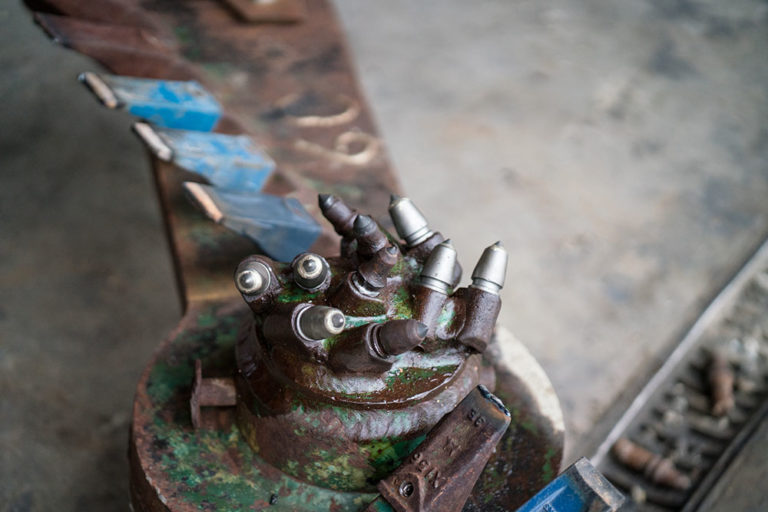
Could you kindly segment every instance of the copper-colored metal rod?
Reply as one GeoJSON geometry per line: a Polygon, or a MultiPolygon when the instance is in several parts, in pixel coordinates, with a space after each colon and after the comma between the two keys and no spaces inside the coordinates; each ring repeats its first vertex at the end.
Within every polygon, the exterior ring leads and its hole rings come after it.
{"type": "Polygon", "coordinates": [[[687,490],[691,484],[690,478],[677,470],[674,464],[670,459],[651,452],[626,438],[621,438],[613,445],[612,452],[617,460],[626,466],[644,475],[652,483],[681,490],[687,490]]]}
{"type": "Polygon", "coordinates": [[[734,381],[734,374],[727,356],[721,351],[717,351],[712,354],[712,357],[708,371],[708,379],[711,391],[712,405],[711,411],[714,416],[724,416],[734,408],[734,397],[733,393],[734,381]]]}

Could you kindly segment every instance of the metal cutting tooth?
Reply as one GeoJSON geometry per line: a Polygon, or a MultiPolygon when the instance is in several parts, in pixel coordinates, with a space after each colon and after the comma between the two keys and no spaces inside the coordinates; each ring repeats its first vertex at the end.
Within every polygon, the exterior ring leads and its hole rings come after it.
{"type": "Polygon", "coordinates": [[[422,268],[420,275],[420,285],[426,287],[443,294],[448,294],[452,285],[452,279],[457,259],[457,254],[450,240],[446,240],[435,247],[422,268]]]}

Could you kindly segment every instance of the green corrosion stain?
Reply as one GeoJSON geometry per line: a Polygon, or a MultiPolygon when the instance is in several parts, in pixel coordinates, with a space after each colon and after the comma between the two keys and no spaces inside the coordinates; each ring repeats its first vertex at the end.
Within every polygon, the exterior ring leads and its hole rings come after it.
{"type": "Polygon", "coordinates": [[[443,365],[429,368],[401,368],[390,372],[387,376],[386,382],[388,387],[390,387],[397,383],[404,384],[408,384],[428,379],[440,375],[453,372],[456,368],[456,365],[443,365]]]}
{"type": "Polygon", "coordinates": [[[385,323],[388,319],[386,315],[378,315],[369,317],[349,316],[345,316],[346,322],[345,329],[349,329],[357,327],[371,323],[385,323]]]}
{"type": "Polygon", "coordinates": [[[379,496],[376,500],[369,505],[369,509],[370,509],[374,512],[394,512],[394,509],[392,507],[383,497],[379,496]]]}
{"type": "Polygon", "coordinates": [[[203,328],[208,328],[213,327],[218,324],[218,319],[213,313],[209,312],[204,312],[197,317],[197,326],[203,328]]]}
{"type": "MultiPolygon", "coordinates": [[[[174,499],[184,503],[191,509],[298,511],[331,510],[337,507],[343,510],[361,510],[377,497],[376,493],[337,492],[302,482],[272,468],[250,448],[238,429],[192,431],[187,407],[180,406],[180,397],[187,396],[193,373],[193,360],[199,358],[205,363],[212,359],[206,357],[234,350],[236,331],[242,317],[217,315],[215,309],[210,309],[199,316],[191,327],[171,342],[170,348],[151,369],[147,389],[151,404],[143,413],[143,433],[154,445],[153,471],[160,472],[175,490],[174,499]],[[273,493],[279,497],[278,502],[271,507],[269,501],[273,493]],[[238,470],[233,467],[233,461],[237,461],[238,470]]],[[[329,471],[336,471],[348,464],[343,457],[334,457],[328,453],[329,471]]],[[[297,473],[301,470],[297,461],[287,471],[297,473]]],[[[339,473],[338,478],[346,478],[345,474],[339,473]]]]}
{"type": "Polygon", "coordinates": [[[545,454],[545,462],[542,468],[542,478],[543,482],[550,482],[554,478],[555,474],[555,470],[552,464],[552,460],[556,457],[558,450],[553,447],[549,447],[545,454]]]}
{"type": "Polygon", "coordinates": [[[391,438],[374,441],[365,445],[364,449],[369,455],[369,463],[374,467],[376,472],[374,478],[377,480],[385,477],[395,470],[410,453],[424,441],[426,436],[425,434],[409,440],[400,440],[397,438],[391,438]]]}
{"type": "Polygon", "coordinates": [[[441,312],[438,318],[438,323],[442,325],[446,326],[450,325],[453,321],[455,317],[455,310],[452,302],[448,301],[445,308],[441,312]]]}
{"type": "Polygon", "coordinates": [[[354,467],[350,462],[350,454],[337,454],[332,451],[320,449],[309,450],[309,460],[314,461],[305,465],[304,470],[309,480],[313,482],[321,483],[322,485],[337,488],[363,488],[366,484],[366,476],[363,469],[354,467]]]}
{"type": "Polygon", "coordinates": [[[182,45],[186,45],[194,42],[194,38],[189,27],[181,25],[183,26],[176,26],[173,31],[176,37],[182,45]]]}
{"type": "Polygon", "coordinates": [[[513,405],[508,407],[508,411],[509,410],[512,417],[512,425],[519,425],[523,429],[533,434],[538,434],[538,430],[535,423],[531,419],[527,417],[523,418],[519,409],[513,405]]]}
{"type": "Polygon", "coordinates": [[[298,303],[309,302],[318,297],[322,293],[320,292],[309,293],[296,286],[289,286],[281,293],[276,298],[277,302],[284,303],[298,303]]]}
{"type": "Polygon", "coordinates": [[[413,317],[413,309],[411,304],[409,291],[404,287],[399,287],[394,294],[393,306],[395,311],[393,316],[398,319],[407,319],[413,317]]]}
{"type": "Polygon", "coordinates": [[[220,250],[220,240],[215,231],[209,226],[205,224],[201,224],[200,226],[196,226],[190,230],[189,235],[195,244],[203,248],[215,251],[220,250]]]}

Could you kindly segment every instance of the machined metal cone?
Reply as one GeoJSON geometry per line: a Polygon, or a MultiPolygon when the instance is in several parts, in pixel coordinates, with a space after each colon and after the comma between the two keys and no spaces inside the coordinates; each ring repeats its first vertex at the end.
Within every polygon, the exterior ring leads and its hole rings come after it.
{"type": "Polygon", "coordinates": [[[429,228],[427,220],[421,212],[413,203],[409,198],[392,195],[389,206],[389,212],[397,233],[400,238],[404,240],[409,247],[415,246],[429,238],[434,233],[429,228]]]}
{"type": "Polygon", "coordinates": [[[420,276],[421,285],[442,293],[447,294],[452,284],[454,271],[457,260],[457,254],[450,240],[447,240],[437,245],[429,255],[422,269],[420,276]]]}
{"type": "Polygon", "coordinates": [[[472,287],[482,289],[491,293],[497,293],[503,287],[506,275],[506,270],[508,262],[508,254],[499,241],[484,250],[472,273],[472,287]]]}

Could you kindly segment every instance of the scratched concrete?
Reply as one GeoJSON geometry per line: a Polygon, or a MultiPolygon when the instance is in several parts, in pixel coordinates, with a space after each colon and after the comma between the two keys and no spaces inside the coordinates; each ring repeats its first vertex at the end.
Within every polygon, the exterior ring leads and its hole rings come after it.
{"type": "MultiPolygon", "coordinates": [[[[569,458],[589,452],[632,389],[655,366],[699,308],[768,231],[768,59],[768,4],[757,1],[648,0],[635,2],[583,1],[339,0],[340,7],[370,100],[406,189],[439,228],[455,240],[465,267],[470,268],[484,245],[502,238],[512,255],[501,320],[524,340],[546,368],[561,398],[570,432],[569,458]]],[[[157,207],[143,153],[128,129],[130,118],[100,109],[73,79],[79,71],[95,68],[87,60],[48,43],[14,1],[0,7],[0,281],[0,511],[123,509],[127,502],[125,446],[133,385],[155,345],[178,320],[179,312],[157,207]]]]}

